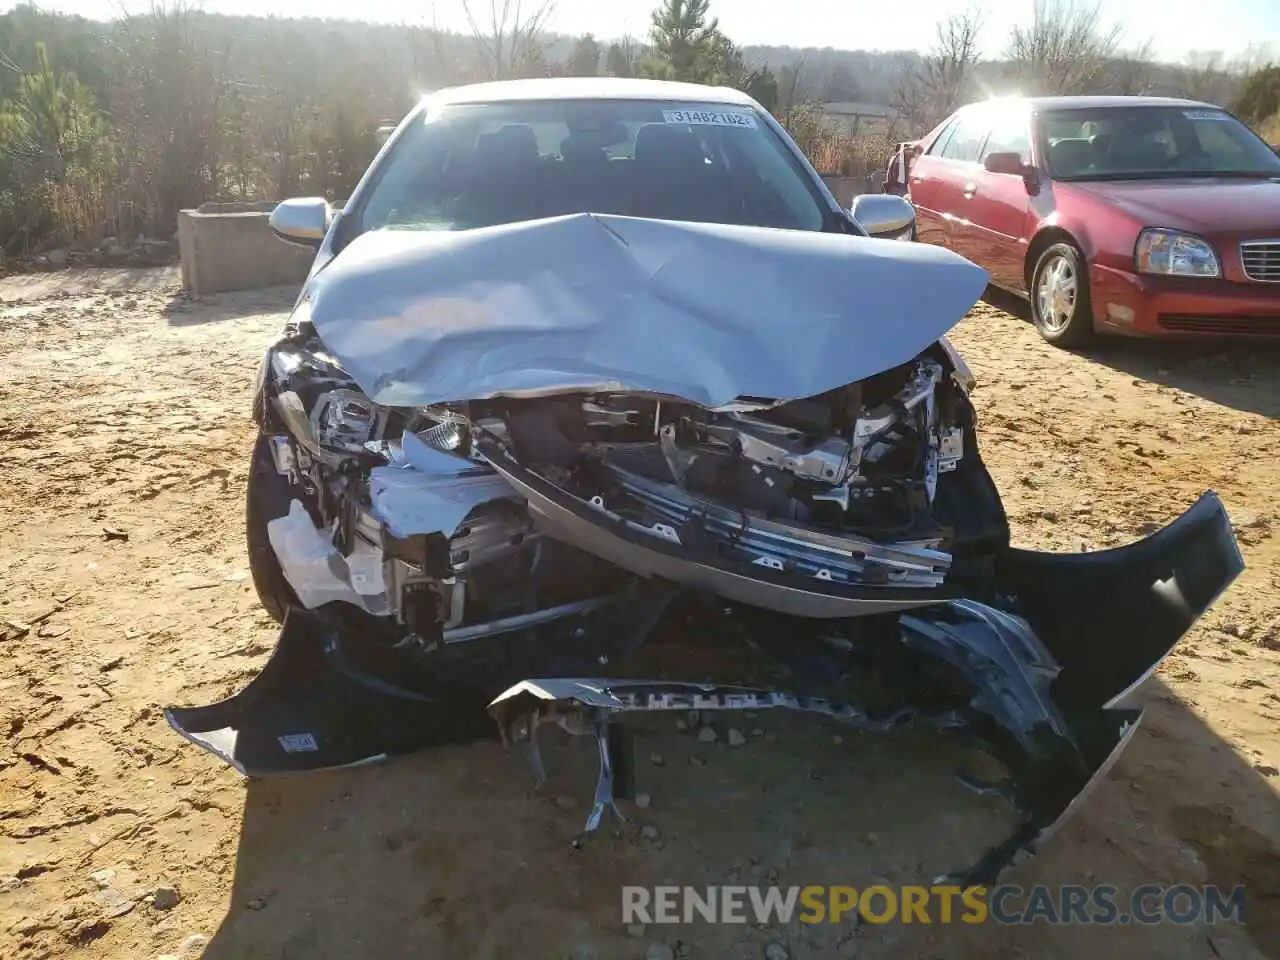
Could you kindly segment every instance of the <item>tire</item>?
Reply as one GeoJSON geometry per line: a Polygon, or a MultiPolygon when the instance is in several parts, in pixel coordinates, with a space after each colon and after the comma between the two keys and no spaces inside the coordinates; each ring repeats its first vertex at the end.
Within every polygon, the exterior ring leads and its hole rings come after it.
{"type": "Polygon", "coordinates": [[[1033,321],[1040,334],[1047,342],[1062,348],[1078,347],[1086,344],[1095,337],[1087,267],[1078,248],[1071,243],[1061,242],[1050,246],[1041,253],[1034,270],[1029,294],[1033,321]]]}
{"type": "Polygon", "coordinates": [[[260,433],[252,452],[246,499],[246,538],[251,579],[264,609],[278,622],[282,622],[289,607],[300,605],[296,595],[288,583],[269,541],[267,525],[271,520],[287,515],[292,496],[290,481],[277,471],[270,447],[270,437],[260,433]]]}

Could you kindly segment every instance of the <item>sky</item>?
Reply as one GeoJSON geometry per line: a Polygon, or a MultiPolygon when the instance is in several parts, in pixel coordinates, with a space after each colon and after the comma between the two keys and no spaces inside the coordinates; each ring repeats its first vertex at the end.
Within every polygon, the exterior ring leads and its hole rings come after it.
{"type": "MultiPolygon", "coordinates": [[[[971,8],[971,0],[900,0],[892,4],[877,0],[712,0],[712,11],[729,37],[739,45],[763,44],[873,50],[926,48],[935,23],[949,14],[971,8]],[[906,22],[921,27],[917,32],[906,29],[906,22]]],[[[1103,20],[1121,25],[1128,42],[1135,46],[1149,40],[1158,59],[1180,60],[1191,51],[1220,51],[1230,56],[1244,54],[1251,45],[1271,43],[1280,48],[1280,0],[1105,0],[1103,20]]],[[[313,16],[436,25],[444,29],[467,30],[461,0],[246,0],[205,0],[196,4],[211,12],[290,17],[313,16]]],[[[589,32],[601,38],[646,34],[655,0],[557,0],[549,29],[573,35],[589,32]]],[[[982,45],[988,54],[1000,53],[1013,26],[1030,20],[1034,0],[987,0],[982,5],[986,27],[982,45]]],[[[39,7],[106,20],[122,11],[144,12],[152,0],[38,0],[39,7]]],[[[488,11],[490,0],[472,0],[475,9],[488,11]]],[[[0,12],[16,5],[15,0],[0,0],[0,12]]],[[[539,0],[523,0],[527,9],[539,0]]]]}

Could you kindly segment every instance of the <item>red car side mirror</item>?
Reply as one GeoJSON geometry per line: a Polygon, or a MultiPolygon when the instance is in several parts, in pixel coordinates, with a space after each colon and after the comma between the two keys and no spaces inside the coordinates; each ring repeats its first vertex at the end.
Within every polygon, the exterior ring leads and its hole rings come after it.
{"type": "Polygon", "coordinates": [[[1024,164],[1019,154],[1011,152],[994,152],[987,155],[983,161],[983,166],[989,173],[1006,174],[1024,177],[1028,174],[1028,166],[1024,164]]]}

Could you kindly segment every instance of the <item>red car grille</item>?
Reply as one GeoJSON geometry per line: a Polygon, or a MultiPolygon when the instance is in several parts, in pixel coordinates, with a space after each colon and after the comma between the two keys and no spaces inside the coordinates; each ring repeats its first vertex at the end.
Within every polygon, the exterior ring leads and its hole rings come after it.
{"type": "Polygon", "coordinates": [[[1241,243],[1240,249],[1243,271],[1248,278],[1255,281],[1280,283],[1280,240],[1241,243]]]}
{"type": "Polygon", "coordinates": [[[1280,315],[1267,317],[1249,316],[1207,316],[1176,314],[1160,314],[1157,319],[1160,326],[1171,331],[1184,333],[1237,335],[1259,337],[1280,337],[1280,315]]]}

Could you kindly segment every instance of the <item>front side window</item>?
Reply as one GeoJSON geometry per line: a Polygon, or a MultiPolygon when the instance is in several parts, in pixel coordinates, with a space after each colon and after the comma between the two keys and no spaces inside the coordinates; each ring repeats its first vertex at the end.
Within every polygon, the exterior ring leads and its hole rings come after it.
{"type": "Polygon", "coordinates": [[[1050,174],[1057,180],[1123,180],[1191,177],[1280,177],[1280,158],[1244,124],[1224,111],[1206,107],[1139,106],[1048,111],[1042,118],[1043,149],[1050,174]]]}
{"type": "Polygon", "coordinates": [[[583,212],[821,231],[831,213],[808,172],[781,139],[751,107],[647,101],[559,100],[452,105],[430,113],[403,134],[384,159],[360,211],[360,229],[460,230],[583,212]]]}
{"type": "Polygon", "coordinates": [[[1031,164],[1031,146],[1029,117],[1024,111],[1014,111],[995,118],[990,134],[978,160],[984,160],[987,155],[994,153],[1013,153],[1018,155],[1024,164],[1031,164]]]}

